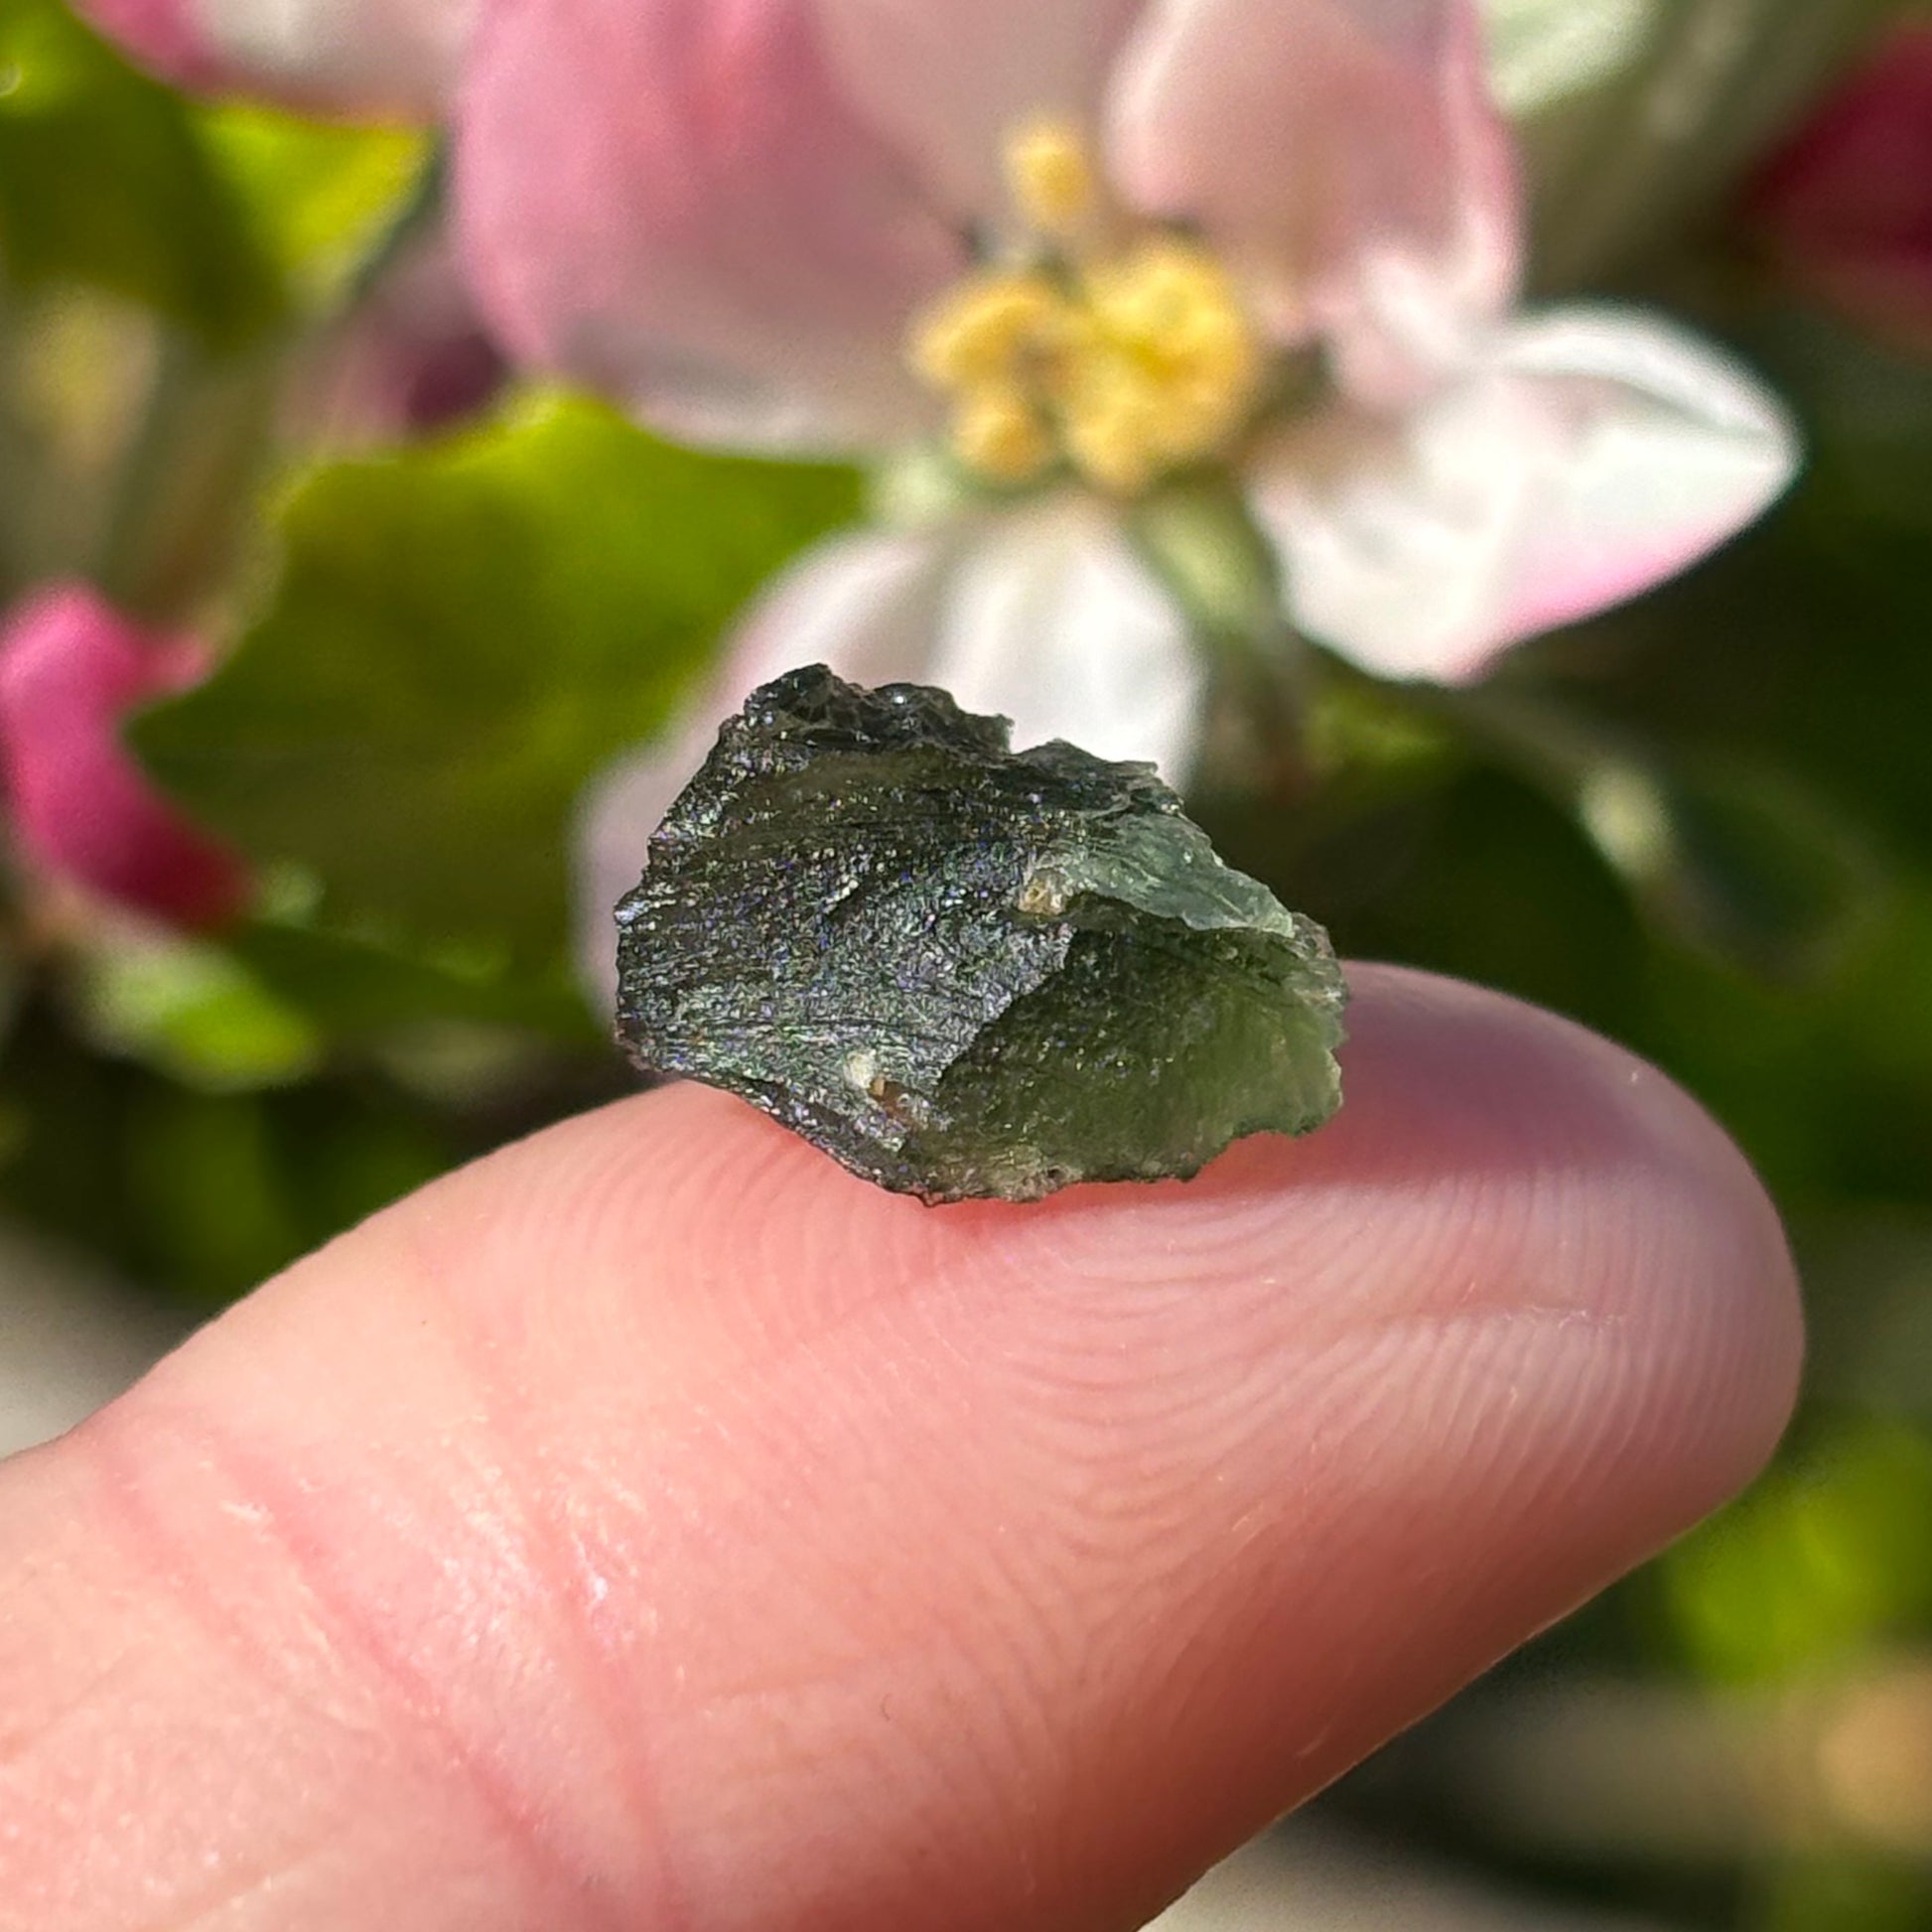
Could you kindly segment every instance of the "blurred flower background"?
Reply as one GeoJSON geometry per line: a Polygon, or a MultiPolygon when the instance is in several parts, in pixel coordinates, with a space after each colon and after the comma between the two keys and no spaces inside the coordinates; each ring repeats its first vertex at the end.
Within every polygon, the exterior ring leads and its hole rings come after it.
{"type": "Polygon", "coordinates": [[[0,1449],[61,1426],[180,1327],[441,1168],[625,1084],[607,1037],[608,908],[722,709],[789,663],[936,680],[1021,727],[1161,762],[1232,858],[1328,922],[1341,948],[1482,979],[1575,1016],[1659,1060],[1737,1134],[1782,1201],[1805,1267],[1816,1344],[1806,1408],[1777,1463],[1747,1498],[1396,1744],[1174,1918],[1179,1926],[1587,1926],[1892,1932],[1932,1925],[1932,14],[1881,0],[0,0],[0,1449]]]}

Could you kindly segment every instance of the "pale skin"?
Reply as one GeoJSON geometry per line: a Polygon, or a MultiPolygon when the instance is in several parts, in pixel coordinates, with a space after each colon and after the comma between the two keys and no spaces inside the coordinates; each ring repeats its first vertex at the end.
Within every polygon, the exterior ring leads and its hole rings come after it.
{"type": "Polygon", "coordinates": [[[1762,1462],[1790,1408],[1801,1348],[1793,1279],[1776,1218],[1742,1160],[1692,1101],[1616,1047],[1492,994],[1388,969],[1357,968],[1344,1113],[1310,1142],[1255,1138],[1190,1184],[1074,1190],[1043,1206],[926,1209],[859,1183],[738,1102],[695,1087],[650,1093],[551,1130],[423,1190],[261,1289],[75,1434],[0,1467],[0,1925],[8,1932],[530,1932],[1133,1928],[1208,1863],[1731,1494],[1762,1462]]]}

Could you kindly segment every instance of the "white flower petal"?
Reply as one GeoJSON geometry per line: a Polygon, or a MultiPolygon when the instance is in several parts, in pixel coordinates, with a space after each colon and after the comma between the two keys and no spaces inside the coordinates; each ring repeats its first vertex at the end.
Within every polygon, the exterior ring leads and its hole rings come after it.
{"type": "Polygon", "coordinates": [[[195,0],[203,31],[228,65],[291,99],[303,102],[372,104],[428,116],[440,111],[452,87],[481,0],[195,0]]]}
{"type": "Polygon", "coordinates": [[[991,518],[967,531],[952,562],[928,674],[969,710],[1000,713],[1013,720],[1015,745],[1027,746],[1061,737],[1103,758],[1153,761],[1173,783],[1184,781],[1195,751],[1206,675],[1178,613],[1130,548],[1108,510],[1084,498],[1068,498],[991,518]]]}
{"type": "Polygon", "coordinates": [[[1519,211],[1512,142],[1486,96],[1478,22],[1466,0],[1156,0],[1124,57],[1109,110],[1115,171],[1129,197],[1150,211],[1199,222],[1244,275],[1261,320],[1284,342],[1322,335],[1336,351],[1345,388],[1371,404],[1409,399],[1504,311],[1516,284],[1519,211]]]}
{"type": "Polygon", "coordinates": [[[997,221],[1005,200],[1001,168],[1003,138],[1018,123],[1040,112],[1090,119],[1096,114],[1117,50],[1149,0],[818,0],[828,55],[856,108],[915,163],[936,197],[961,222],[997,221]]]}
{"type": "Polygon", "coordinates": [[[481,0],[77,0],[77,10],[154,71],[180,84],[202,89],[254,92],[313,112],[433,119],[445,109],[481,0]]]}
{"type": "Polygon", "coordinates": [[[1400,420],[1343,411],[1276,447],[1255,477],[1255,506],[1283,549],[1292,612],[1306,631],[1382,676],[1457,681],[1479,676],[1498,652],[1522,639],[1632,596],[1673,575],[1752,520],[1783,490],[1797,465],[1796,435],[1778,401],[1731,359],[1659,320],[1612,311],[1576,309],[1529,320],[1501,332],[1475,371],[1400,420]]]}

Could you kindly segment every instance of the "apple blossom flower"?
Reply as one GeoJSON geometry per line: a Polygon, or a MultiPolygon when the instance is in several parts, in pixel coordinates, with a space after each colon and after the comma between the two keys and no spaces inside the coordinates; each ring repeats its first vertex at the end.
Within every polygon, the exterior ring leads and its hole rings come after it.
{"type": "Polygon", "coordinates": [[[1485,94],[1474,9],[1440,0],[497,0],[473,50],[460,130],[459,205],[479,296],[511,350],[619,393],[644,421],[689,441],[772,452],[884,452],[934,434],[983,499],[960,519],[836,542],[804,560],[755,620],[729,686],[764,664],[773,609],[834,665],[952,676],[962,702],[1185,772],[1200,679],[1183,626],[1128,544],[1134,503],[1171,477],[1212,465],[1237,473],[1279,555],[1296,626],[1378,674],[1450,680],[1478,676],[1509,644],[1666,578],[1762,510],[1792,473],[1793,439],[1779,406],[1734,363],[1662,321],[1603,308],[1516,314],[1522,224],[1510,139],[1485,94]],[[973,534],[999,547],[1014,574],[999,600],[1016,618],[963,644],[964,622],[932,620],[986,582],[973,534]],[[1064,586],[1083,576],[1110,585],[1111,621],[1067,622],[1064,586]],[[894,608],[924,613],[895,634],[857,586],[891,576],[894,608]],[[1114,645],[1128,608],[1145,646],[1114,645]]]}
{"type": "Polygon", "coordinates": [[[128,53],[163,77],[198,89],[253,93],[301,108],[370,117],[435,119],[448,99],[481,0],[77,0],[78,9],[128,53]]]}
{"type": "Polygon", "coordinates": [[[83,585],[46,588],[18,605],[0,628],[0,777],[16,855],[32,872],[179,927],[202,930],[219,925],[238,911],[248,894],[247,876],[239,860],[164,798],[137,765],[118,735],[123,720],[143,703],[196,684],[208,668],[206,655],[195,642],[152,635],[131,624],[83,585]]]}
{"type": "MultiPolygon", "coordinates": [[[[1277,553],[1291,625],[1378,675],[1449,681],[1478,677],[1517,640],[1646,589],[1733,533],[1778,494],[1795,466],[1793,434],[1777,402],[1731,360],[1664,321],[1602,306],[1518,314],[1523,224],[1511,138],[1486,94],[1474,7],[1451,0],[495,0],[471,53],[458,134],[457,206],[479,300],[511,352],[614,392],[644,422],[689,442],[780,454],[890,454],[936,439],[957,488],[952,511],[831,541],[795,564],[748,619],[707,709],[713,719],[761,676],[814,657],[849,675],[941,681],[969,708],[1008,713],[1023,741],[1056,735],[1186,777],[1199,734],[1203,672],[1183,615],[1142,560],[1136,512],[1173,480],[1209,471],[1236,480],[1277,553]]],[[[590,816],[590,899],[607,904],[641,841],[706,736],[702,719],[683,743],[611,778],[590,816]]]]}
{"type": "Polygon", "coordinates": [[[1907,25],[1895,29],[1763,169],[1749,195],[1749,209],[1795,282],[1886,341],[1922,354],[1932,352],[1932,27],[1907,25]]]}

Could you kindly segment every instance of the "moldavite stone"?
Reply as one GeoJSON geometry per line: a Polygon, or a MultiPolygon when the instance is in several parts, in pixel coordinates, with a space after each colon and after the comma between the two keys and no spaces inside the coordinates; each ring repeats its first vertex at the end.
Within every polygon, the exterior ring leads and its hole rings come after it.
{"type": "Polygon", "coordinates": [[[642,883],[619,904],[620,1035],[640,1068],[694,1077],[745,1097],[869,1180],[936,1202],[978,1196],[1031,1200],[1076,1180],[1188,1176],[1236,1138],[1260,1130],[1307,1133],[1336,1110],[1344,984],[1323,931],[1222,862],[1150,765],[1107,762],[1060,741],[1014,754],[1006,720],[965,714],[944,691],[905,684],[863,690],[814,665],[756,691],[650,841],[642,883]]]}

